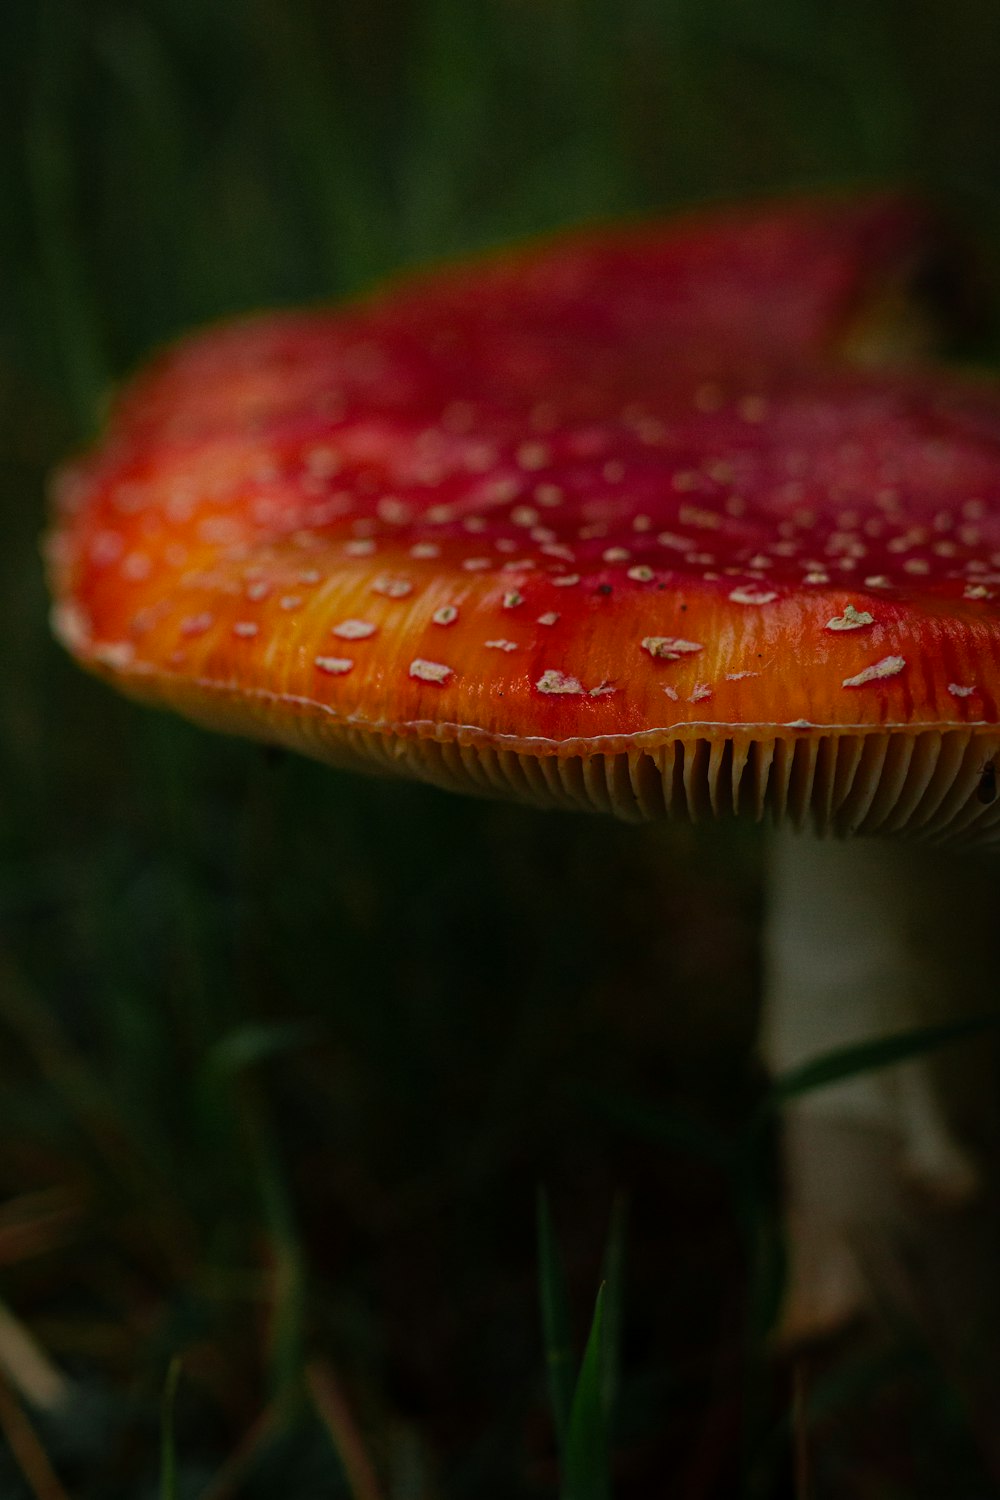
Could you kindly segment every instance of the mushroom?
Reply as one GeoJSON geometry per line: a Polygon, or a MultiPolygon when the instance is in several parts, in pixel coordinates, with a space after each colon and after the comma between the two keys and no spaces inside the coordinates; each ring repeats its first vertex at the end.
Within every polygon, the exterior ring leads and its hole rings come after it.
{"type": "MultiPolygon", "coordinates": [[[[991,385],[933,373],[908,360],[920,320],[890,317],[938,237],[926,212],[903,197],[812,199],[695,215],[664,226],[586,232],[411,279],[353,308],[256,317],[211,330],[170,349],[123,391],[102,441],[59,475],[50,554],[57,634],[80,662],[139,700],[171,707],[210,727],[292,747],[337,766],[403,774],[456,790],[641,819],[743,815],[839,836],[875,833],[986,842],[1000,832],[1000,399],[991,385]]],[[[901,874],[880,845],[782,841],[776,857],[765,1053],[779,1067],[799,1062],[819,1047],[909,1025],[913,979],[891,927],[901,874]],[[901,982],[886,996],[882,980],[896,962],[901,982]]],[[[795,1317],[814,1324],[845,1316],[863,1295],[850,1254],[850,1224],[892,1198],[903,1161],[953,1199],[972,1191],[976,1166],[920,1064],[829,1093],[789,1122],[795,1317]],[[809,1181],[817,1132],[834,1140],[833,1181],[809,1181]],[[851,1169],[856,1132],[873,1134],[860,1211],[851,1169]]]]}

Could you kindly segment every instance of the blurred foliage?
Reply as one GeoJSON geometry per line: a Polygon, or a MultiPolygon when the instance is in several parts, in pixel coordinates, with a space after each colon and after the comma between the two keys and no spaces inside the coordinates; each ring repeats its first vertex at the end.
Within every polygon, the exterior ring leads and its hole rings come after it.
{"type": "MultiPolygon", "coordinates": [[[[193,323],[263,304],[341,296],[411,264],[584,219],[827,182],[912,179],[946,200],[977,236],[994,283],[1000,230],[1000,20],[994,0],[767,0],[208,0],[5,0],[0,133],[0,510],[0,1271],[4,1301],[69,1384],[62,1405],[37,1413],[13,1394],[0,1357],[0,1495],[120,1500],[159,1492],[161,1394],[172,1357],[183,1359],[172,1415],[177,1497],[353,1496],[355,1500],[492,1500],[557,1492],[538,1307],[533,1195],[548,1184],[576,1328],[587,1326],[613,1202],[631,1202],[613,1492],[620,1497],[781,1494],[788,1391],[742,1338],[748,1216],[722,1150],[752,1110],[757,832],[635,829],[457,801],[428,790],[356,781],[134,709],[84,677],[50,643],[38,546],[45,472],[96,427],[111,387],[147,350],[193,323]]],[[[834,1494],[985,1496],[960,1402],[923,1346],[904,1331],[820,1394],[834,1494]],[[867,1408],[898,1440],[853,1460],[844,1415],[867,1408]]],[[[748,1165],[757,1207],[768,1204],[767,1162],[748,1165]]]]}

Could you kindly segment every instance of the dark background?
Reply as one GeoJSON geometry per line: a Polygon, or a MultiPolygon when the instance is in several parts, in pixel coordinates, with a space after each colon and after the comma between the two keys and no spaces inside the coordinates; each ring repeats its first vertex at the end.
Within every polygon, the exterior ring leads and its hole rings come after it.
{"type": "Polygon", "coordinates": [[[537,1309],[536,1186],[547,1185],[582,1343],[616,1203],[627,1222],[616,1497],[790,1495],[787,1431],[808,1432],[818,1493],[847,1497],[989,1496],[960,1398],[916,1329],[821,1366],[809,1415],[791,1399],[798,1373],[745,1341],[754,1213],[770,1211],[765,1167],[736,1185],[710,1154],[716,1131],[736,1142],[759,1084],[749,1063],[757,998],[758,830],[621,829],[581,817],[540,815],[342,775],[211,736],[122,702],[74,668],[49,639],[39,548],[46,471],[94,431],[111,387],[153,347],[194,323],[260,305],[343,296],[407,265],[595,217],[655,212],[708,199],[831,184],[914,181],[940,200],[977,244],[989,285],[1000,265],[1000,21],[994,0],[658,0],[208,0],[4,0],[0,141],[0,1298],[71,1385],[60,1409],[34,1411],[0,1361],[0,1498],[109,1500],[158,1494],[161,1395],[171,1356],[184,1356],[176,1409],[177,1495],[402,1500],[512,1500],[557,1492],[537,1309]]]}

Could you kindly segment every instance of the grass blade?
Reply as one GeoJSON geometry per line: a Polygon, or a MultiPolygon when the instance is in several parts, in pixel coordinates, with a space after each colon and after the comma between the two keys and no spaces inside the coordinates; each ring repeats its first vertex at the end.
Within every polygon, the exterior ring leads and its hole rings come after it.
{"type": "Polygon", "coordinates": [[[538,1189],[538,1248],[541,1312],[551,1408],[560,1458],[564,1459],[574,1397],[574,1385],[568,1300],[565,1271],[556,1241],[548,1201],[544,1190],[538,1189]]]}
{"type": "Polygon", "coordinates": [[[305,1260],[288,1183],[270,1128],[261,1115],[257,1122],[256,1165],[267,1233],[274,1267],[269,1358],[273,1397],[280,1408],[294,1405],[299,1398],[304,1367],[304,1324],[306,1293],[305,1260]]]}
{"type": "Polygon", "coordinates": [[[316,1022],[300,1021],[274,1023],[251,1021],[233,1028],[215,1042],[207,1052],[203,1066],[208,1085],[215,1086],[219,1077],[232,1076],[274,1056],[305,1046],[317,1040],[322,1033],[316,1022]]]}
{"type": "Polygon", "coordinates": [[[729,1136],[709,1123],[684,1113],[606,1090],[589,1090],[584,1093],[584,1099],[614,1124],[640,1137],[654,1141],[668,1148],[701,1157],[715,1166],[728,1169],[732,1162],[733,1145],[729,1136]]]}
{"type": "Polygon", "coordinates": [[[339,1381],[329,1363],[316,1358],[306,1367],[305,1383],[318,1415],[328,1434],[347,1481],[351,1500],[383,1500],[383,1492],[372,1460],[339,1381]]]}
{"type": "Polygon", "coordinates": [[[970,1038],[1000,1023],[1000,1014],[990,1014],[922,1027],[846,1046],[827,1053],[787,1072],[774,1080],[764,1108],[776,1108],[788,1101],[828,1085],[920,1056],[954,1042],[970,1038]]]}
{"type": "MultiPolygon", "coordinates": [[[[72,1500],[56,1473],[45,1449],[13,1390],[8,1385],[0,1371],[0,1451],[15,1464],[34,1500],[72,1500]]],[[[19,1493],[24,1494],[26,1490],[19,1488],[19,1493]]]]}
{"type": "Polygon", "coordinates": [[[176,1450],[174,1423],[176,1396],[181,1370],[180,1356],[175,1356],[169,1364],[161,1403],[161,1454],[160,1477],[160,1500],[178,1500],[176,1450]]]}
{"type": "Polygon", "coordinates": [[[603,1362],[602,1399],[604,1413],[609,1430],[613,1427],[614,1412],[620,1383],[622,1330],[624,1311],[627,1202],[622,1194],[614,1200],[603,1270],[605,1293],[603,1301],[603,1317],[605,1358],[603,1362]]]}
{"type": "Polygon", "coordinates": [[[73,96],[79,48],[74,26],[74,10],[62,0],[48,0],[38,9],[38,53],[35,63],[35,94],[24,131],[25,166],[39,254],[39,266],[50,307],[50,323],[62,368],[67,398],[81,436],[92,431],[108,381],[98,307],[91,292],[76,198],[83,189],[74,161],[75,124],[67,115],[68,102],[73,96]]]}
{"type": "Polygon", "coordinates": [[[610,1500],[610,1467],[608,1422],[605,1407],[606,1371],[608,1355],[605,1333],[605,1286],[598,1291],[589,1337],[573,1399],[566,1441],[562,1473],[561,1500],[610,1500]]]}

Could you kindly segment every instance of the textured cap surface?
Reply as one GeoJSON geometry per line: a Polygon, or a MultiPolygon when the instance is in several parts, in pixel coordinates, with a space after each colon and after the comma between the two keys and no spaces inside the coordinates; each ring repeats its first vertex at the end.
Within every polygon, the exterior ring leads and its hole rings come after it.
{"type": "Polygon", "coordinates": [[[929,232],[922,211],[897,198],[812,202],[685,219],[675,226],[589,234],[418,278],[354,309],[260,317],[208,332],[172,349],[125,391],[101,445],[60,475],[51,552],[59,634],[80,659],[138,697],[169,704],[204,722],[295,746],[334,763],[388,766],[456,786],[605,808],[625,816],[774,809],[837,827],[983,833],[996,824],[993,763],[1000,743],[1000,400],[994,388],[927,373],[859,369],[839,352],[864,341],[872,306],[918,257],[929,232]]]}

